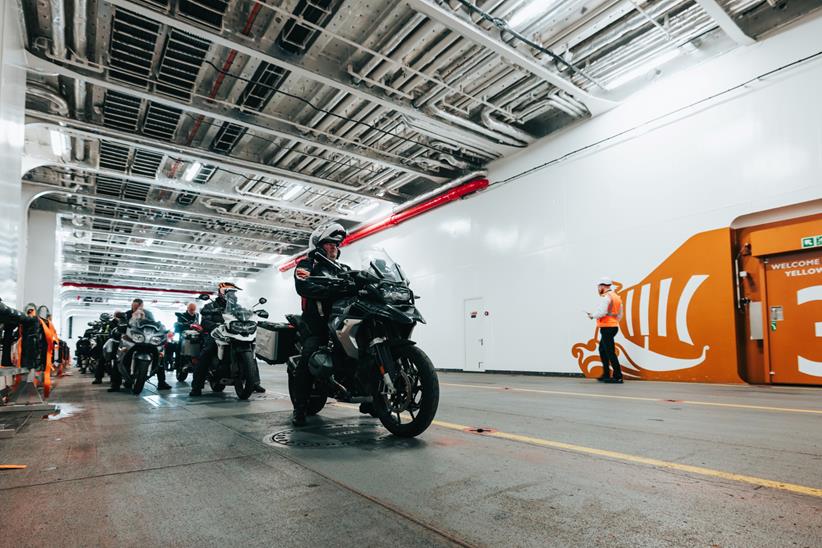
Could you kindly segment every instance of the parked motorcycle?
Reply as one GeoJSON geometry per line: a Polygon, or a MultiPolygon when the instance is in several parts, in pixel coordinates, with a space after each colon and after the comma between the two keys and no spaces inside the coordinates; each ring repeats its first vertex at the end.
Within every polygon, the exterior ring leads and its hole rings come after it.
{"type": "Polygon", "coordinates": [[[125,332],[122,336],[119,346],[116,360],[125,386],[131,386],[131,390],[135,395],[141,393],[148,378],[154,375],[161,364],[162,352],[166,337],[167,330],[158,322],[134,316],[125,328],[125,332]]]}
{"type": "Polygon", "coordinates": [[[202,342],[202,336],[200,324],[193,323],[184,313],[176,312],[177,321],[174,325],[175,334],[179,334],[179,340],[175,342],[176,348],[176,356],[175,363],[176,377],[179,382],[185,382],[189,373],[193,373],[194,366],[200,353],[202,342]]]}
{"type": "MultiPolygon", "coordinates": [[[[227,302],[223,314],[224,323],[214,328],[210,334],[217,346],[217,359],[209,365],[207,379],[213,391],[220,392],[228,385],[233,385],[238,398],[242,400],[248,399],[259,381],[254,348],[258,321],[269,317],[268,311],[255,308],[268,302],[262,297],[251,309],[243,307],[237,302],[236,291],[228,291],[225,296],[227,302]]],[[[210,300],[210,295],[202,294],[199,299],[210,300]]]]}
{"type": "MultiPolygon", "coordinates": [[[[363,254],[364,269],[347,271],[321,255],[316,255],[336,271],[338,276],[350,284],[354,296],[337,301],[333,307],[329,322],[330,342],[328,347],[319,349],[309,357],[309,368],[313,380],[307,414],[317,414],[331,396],[339,401],[366,404],[390,432],[401,437],[414,437],[426,430],[434,418],[439,403],[439,388],[437,375],[431,360],[410,338],[415,325],[426,322],[414,304],[416,299],[402,270],[384,251],[367,250],[363,254]]],[[[297,327],[300,345],[310,333],[300,315],[287,315],[288,322],[297,327]]],[[[289,391],[294,402],[295,372],[300,355],[288,359],[289,391]]]]}

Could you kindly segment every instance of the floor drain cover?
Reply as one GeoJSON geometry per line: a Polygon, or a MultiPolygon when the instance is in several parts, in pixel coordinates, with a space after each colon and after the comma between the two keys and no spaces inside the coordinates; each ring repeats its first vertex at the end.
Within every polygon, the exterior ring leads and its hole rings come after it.
{"type": "Polygon", "coordinates": [[[352,424],[328,424],[285,430],[267,435],[264,439],[266,444],[274,446],[285,446],[307,448],[323,448],[346,447],[373,444],[390,437],[390,433],[375,425],[354,423],[352,424]]]}

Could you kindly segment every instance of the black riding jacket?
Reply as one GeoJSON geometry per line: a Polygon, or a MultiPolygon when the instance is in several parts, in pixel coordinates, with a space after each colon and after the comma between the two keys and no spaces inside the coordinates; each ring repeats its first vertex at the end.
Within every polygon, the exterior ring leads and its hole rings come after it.
{"type": "Polygon", "coordinates": [[[201,310],[201,324],[205,332],[210,334],[216,327],[224,323],[223,314],[225,310],[227,302],[224,296],[219,296],[215,299],[207,303],[201,310]]]}
{"type": "MultiPolygon", "coordinates": [[[[327,321],[334,301],[347,296],[353,295],[356,291],[354,284],[349,280],[339,277],[332,267],[317,259],[312,255],[299,262],[296,266],[294,275],[296,291],[302,298],[303,319],[314,334],[320,332],[327,321]],[[301,280],[296,273],[298,269],[307,270],[310,274],[308,278],[301,280]]],[[[347,265],[336,263],[344,270],[351,270],[347,265]]]]}

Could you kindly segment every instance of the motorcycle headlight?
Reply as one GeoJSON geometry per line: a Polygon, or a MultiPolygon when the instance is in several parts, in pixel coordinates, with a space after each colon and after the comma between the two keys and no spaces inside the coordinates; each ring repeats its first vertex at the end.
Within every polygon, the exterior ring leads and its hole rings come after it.
{"type": "Polygon", "coordinates": [[[136,332],[131,332],[130,337],[134,343],[143,343],[145,340],[144,334],[136,332]]]}
{"type": "Polygon", "coordinates": [[[391,287],[385,287],[381,289],[381,297],[388,303],[406,303],[410,301],[412,297],[411,291],[409,288],[400,286],[393,286],[391,287]]]}
{"type": "Polygon", "coordinates": [[[228,326],[229,331],[235,334],[244,335],[249,335],[255,332],[257,327],[256,323],[252,321],[231,321],[228,326]]]}
{"type": "Polygon", "coordinates": [[[150,340],[150,344],[157,346],[158,346],[164,343],[163,342],[164,337],[160,335],[154,335],[156,336],[152,336],[150,340]]]}

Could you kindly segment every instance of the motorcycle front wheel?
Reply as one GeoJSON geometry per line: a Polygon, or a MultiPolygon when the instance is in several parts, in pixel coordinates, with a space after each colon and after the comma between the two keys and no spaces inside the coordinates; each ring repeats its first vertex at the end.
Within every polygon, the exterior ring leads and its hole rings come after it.
{"type": "Polygon", "coordinates": [[[435,417],[439,400],[439,388],[437,374],[431,361],[425,353],[416,346],[408,346],[397,350],[394,357],[398,371],[395,394],[383,394],[385,388],[382,382],[374,403],[380,421],[391,433],[399,437],[415,437],[426,430],[435,417]]]}
{"type": "Polygon", "coordinates": [[[188,366],[186,358],[180,358],[179,363],[176,370],[176,377],[179,382],[185,382],[188,376],[188,366]]]}
{"type": "Polygon", "coordinates": [[[240,374],[239,378],[235,380],[234,388],[237,395],[240,400],[247,400],[253,392],[255,385],[254,381],[255,377],[255,370],[256,364],[252,352],[238,352],[236,356],[238,361],[238,370],[240,374]]]}
{"type": "Polygon", "coordinates": [[[134,373],[134,381],[132,389],[133,394],[138,395],[141,393],[148,378],[149,364],[150,363],[142,361],[135,364],[134,373]]]}

